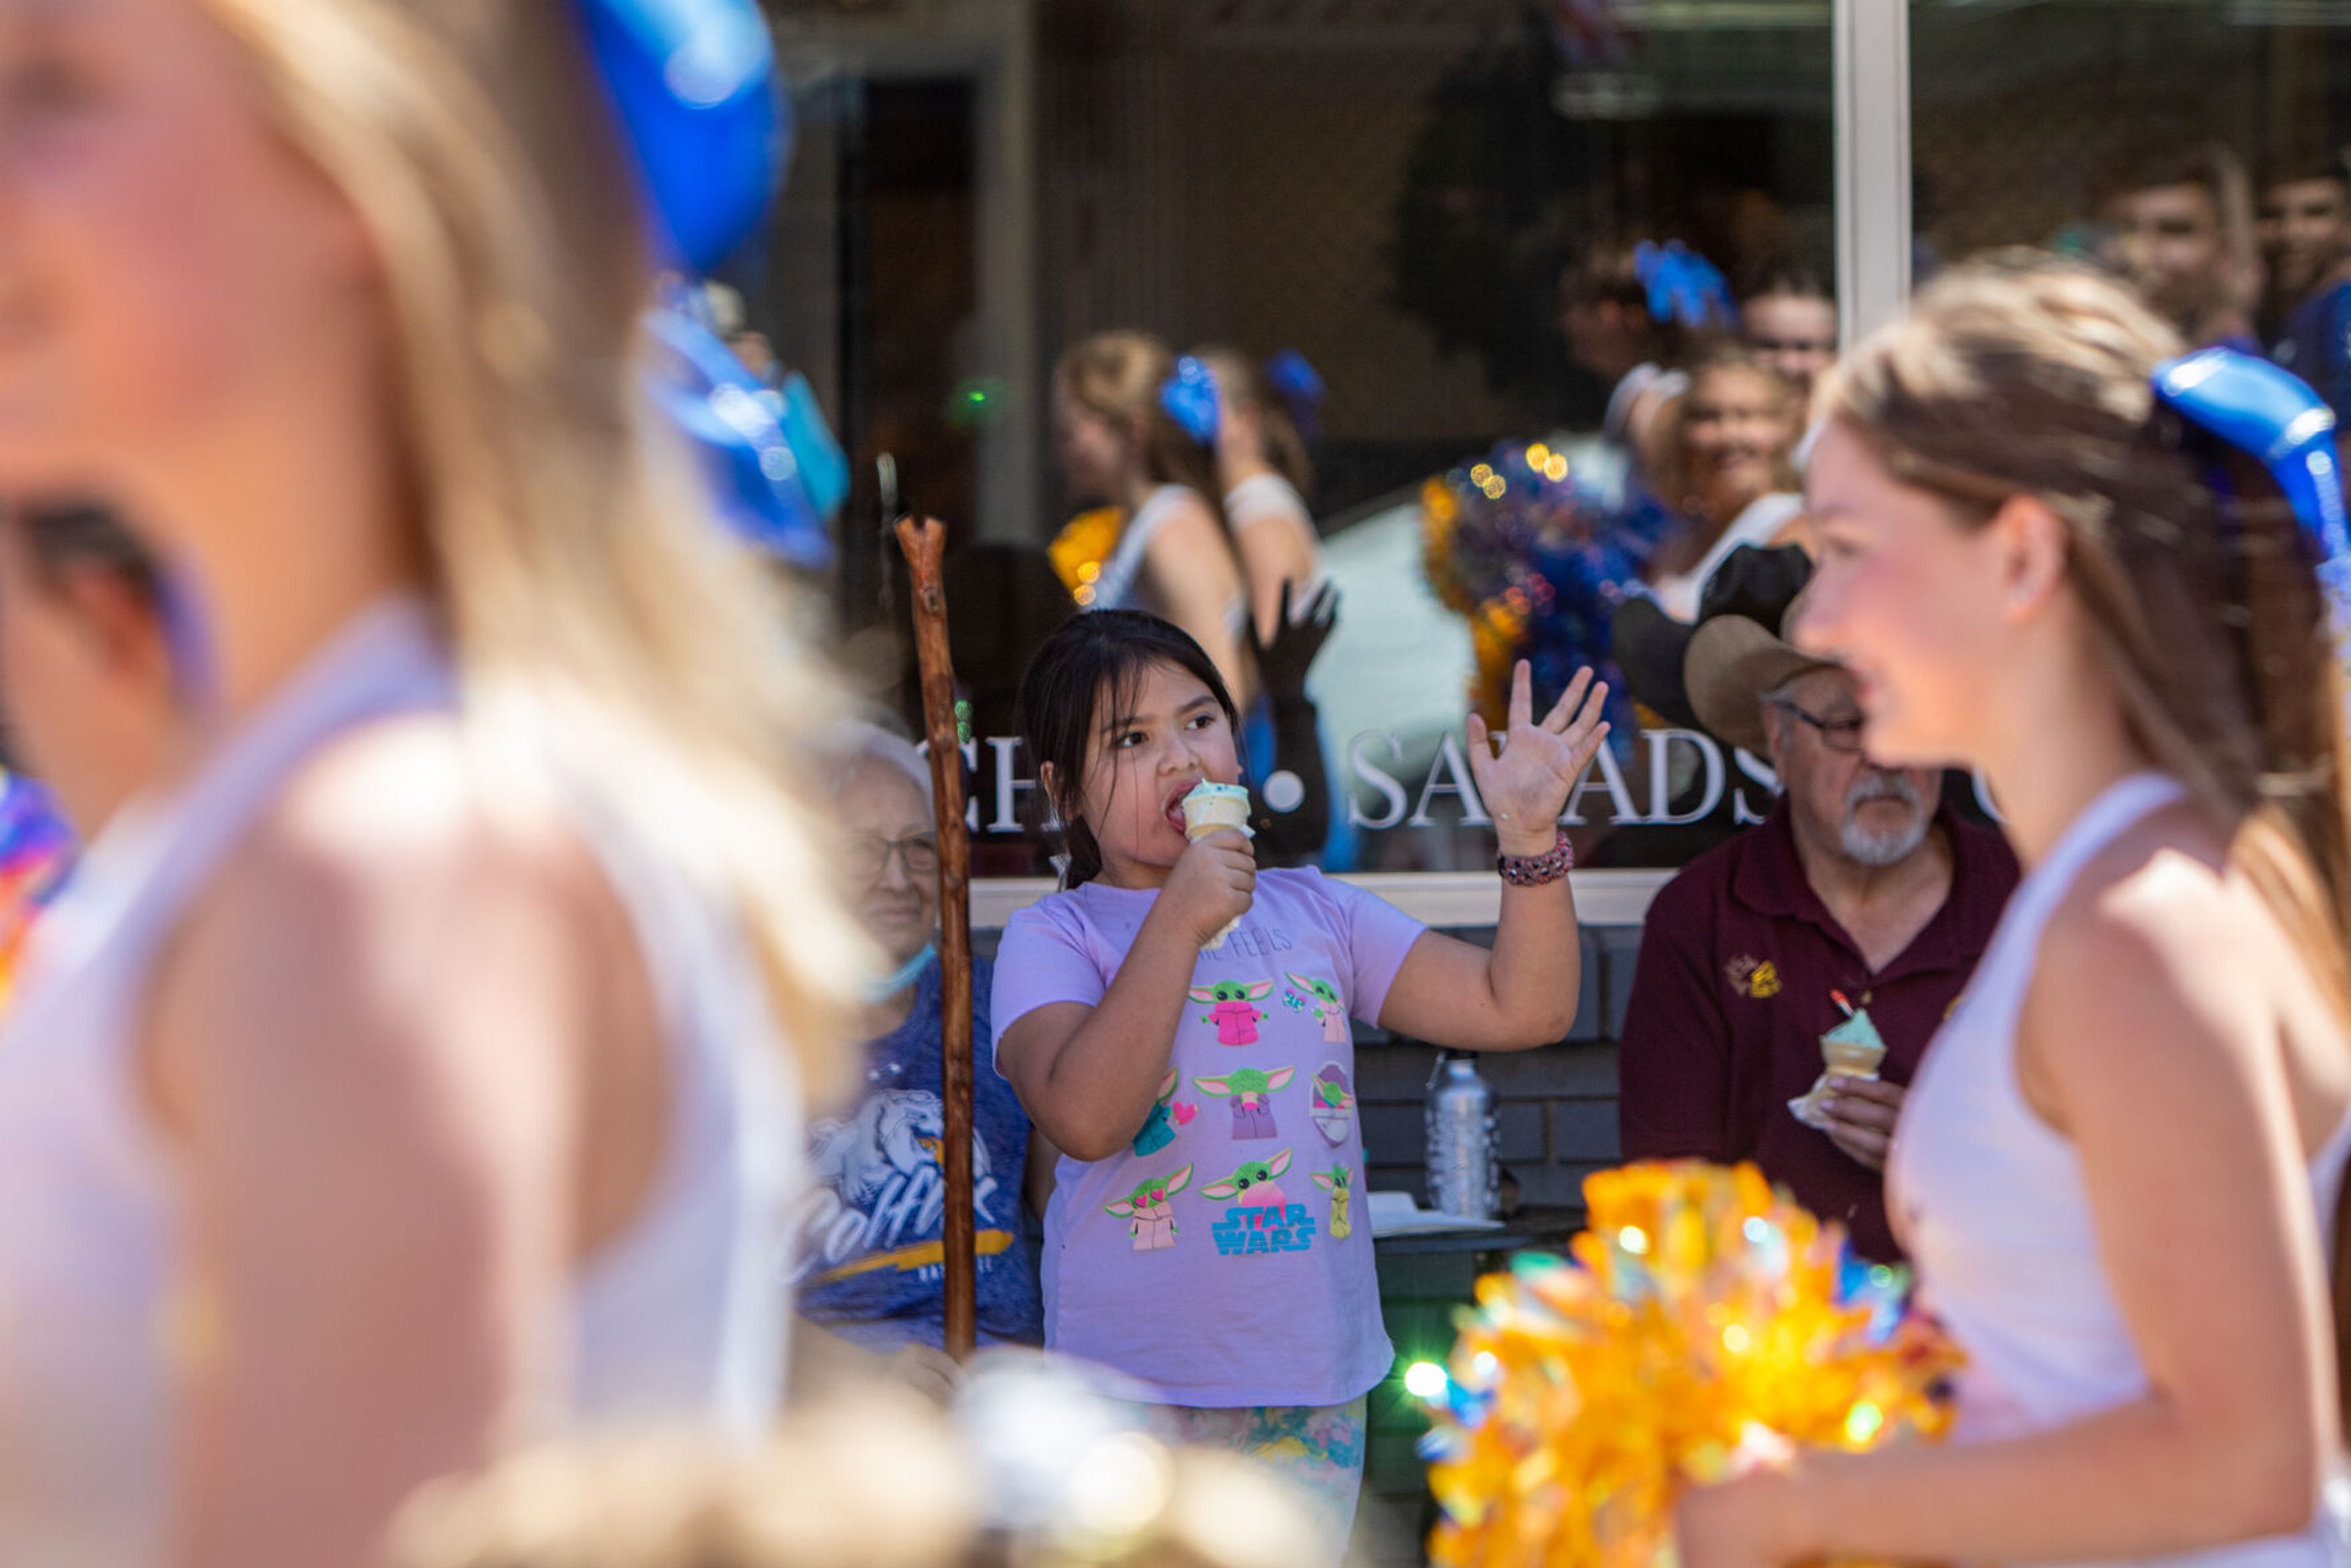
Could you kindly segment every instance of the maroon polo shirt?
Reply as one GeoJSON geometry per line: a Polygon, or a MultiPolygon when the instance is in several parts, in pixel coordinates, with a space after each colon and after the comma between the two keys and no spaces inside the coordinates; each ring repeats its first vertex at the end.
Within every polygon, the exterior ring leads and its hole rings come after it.
{"type": "Polygon", "coordinates": [[[1880,1075],[1906,1085],[1983,952],[2020,874],[2012,853],[1996,832],[1962,821],[1946,806],[1935,820],[1953,849],[1953,883],[1945,904],[1907,948],[1876,975],[1804,877],[1784,798],[1759,827],[1695,859],[1656,895],[1646,919],[1620,1047],[1620,1131],[1626,1159],[1698,1157],[1726,1163],[1750,1159],[1815,1215],[1845,1222],[1858,1252],[1883,1261],[1901,1257],[1886,1220],[1880,1176],[1794,1117],[1787,1103],[1807,1092],[1823,1068],[1819,1038],[1843,1019],[1833,991],[1865,1007],[1888,1048],[1880,1075]]]}

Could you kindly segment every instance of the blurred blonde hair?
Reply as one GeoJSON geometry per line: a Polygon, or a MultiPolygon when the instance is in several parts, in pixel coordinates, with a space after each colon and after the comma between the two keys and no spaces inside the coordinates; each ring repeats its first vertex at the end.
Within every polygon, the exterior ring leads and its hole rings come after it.
{"type": "Polygon", "coordinates": [[[901,1391],[877,1386],[789,1412],[770,1441],[752,1448],[674,1430],[569,1441],[507,1458],[479,1476],[429,1486],[404,1508],[389,1538],[388,1568],[1290,1568],[1331,1555],[1297,1494],[1260,1464],[1221,1449],[1169,1449],[1135,1433],[1112,1437],[1076,1460],[1070,1505],[1037,1527],[991,1527],[973,1452],[947,1416],[901,1391]]]}
{"type": "Polygon", "coordinates": [[[659,853],[742,920],[778,1021],[820,1091],[836,1085],[852,985],[868,958],[855,921],[822,917],[835,893],[811,789],[796,770],[795,752],[829,720],[835,702],[775,583],[726,541],[696,478],[640,390],[639,371],[652,279],[634,172],[595,76],[572,5],[554,0],[204,0],[248,55],[276,127],[354,205],[380,256],[397,358],[397,452],[473,711],[497,716],[502,730],[583,756],[659,853]]]}
{"type": "Polygon", "coordinates": [[[1162,406],[1161,392],[1176,370],[1176,356],[1165,343],[1151,334],[1128,329],[1094,333],[1063,352],[1054,370],[1054,390],[1141,442],[1144,475],[1155,484],[1176,484],[1194,489],[1216,514],[1221,528],[1227,525],[1211,449],[1194,440],[1162,406]]]}
{"type": "Polygon", "coordinates": [[[795,1415],[771,1444],[748,1448],[698,1433],[653,1432],[582,1440],[515,1456],[477,1478],[429,1487],[408,1505],[392,1530],[388,1556],[392,1568],[961,1568],[974,1539],[977,1510],[968,1472],[945,1426],[912,1406],[876,1398],[795,1415]]]}

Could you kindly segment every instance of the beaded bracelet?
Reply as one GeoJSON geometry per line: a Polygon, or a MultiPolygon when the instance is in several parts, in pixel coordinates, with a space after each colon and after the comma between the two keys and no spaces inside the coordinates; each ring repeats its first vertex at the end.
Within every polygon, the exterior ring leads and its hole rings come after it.
{"type": "Polygon", "coordinates": [[[1562,829],[1552,849],[1541,854],[1525,856],[1499,855],[1497,861],[1497,871],[1509,885],[1522,887],[1539,886],[1556,881],[1573,869],[1574,852],[1567,834],[1562,829]]]}

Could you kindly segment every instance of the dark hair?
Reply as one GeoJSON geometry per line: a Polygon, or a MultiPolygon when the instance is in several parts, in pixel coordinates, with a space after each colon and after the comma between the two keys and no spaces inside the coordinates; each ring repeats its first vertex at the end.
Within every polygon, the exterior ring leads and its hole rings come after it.
{"type": "Polygon", "coordinates": [[[1787,298],[1824,300],[1834,305],[1837,299],[1825,270],[1801,256],[1787,254],[1771,255],[1743,270],[1739,280],[1738,298],[1743,306],[1748,301],[1774,298],[1787,298]]]}
{"type": "Polygon", "coordinates": [[[148,607],[161,613],[163,593],[162,573],[156,557],[111,509],[99,503],[84,501],[24,506],[16,512],[35,570],[45,587],[57,589],[68,572],[82,567],[95,567],[117,574],[148,607]]]}
{"type": "Polygon", "coordinates": [[[2340,156],[2331,152],[2314,151],[2276,158],[2267,162],[2260,169],[2256,195],[2262,195],[2281,185],[2319,181],[2329,181],[2340,187],[2351,188],[2351,172],[2340,156]]]}
{"type": "Polygon", "coordinates": [[[2231,209],[2242,201],[2245,179],[2242,164],[2229,149],[2219,143],[2179,144],[2165,141],[2130,145],[2101,165],[2093,183],[2093,194],[2100,207],[2141,192],[2180,186],[2193,186],[2204,192],[2210,202],[2216,223],[2226,229],[2231,219],[2231,209]]]}
{"type": "Polygon", "coordinates": [[[1094,878],[1102,870],[1101,851],[1091,829],[1077,814],[1083,779],[1102,716],[1130,705],[1146,670],[1154,665],[1170,666],[1196,678],[1207,687],[1238,733],[1238,711],[1214,664],[1193,637],[1164,619],[1141,611],[1110,610],[1081,614],[1063,623],[1040,644],[1021,683],[1019,707],[1022,734],[1040,782],[1031,825],[1050,831],[1047,813],[1057,822],[1068,861],[1062,885],[1072,889],[1094,878]],[[1041,786],[1047,765],[1052,768],[1058,789],[1050,796],[1041,786]]]}

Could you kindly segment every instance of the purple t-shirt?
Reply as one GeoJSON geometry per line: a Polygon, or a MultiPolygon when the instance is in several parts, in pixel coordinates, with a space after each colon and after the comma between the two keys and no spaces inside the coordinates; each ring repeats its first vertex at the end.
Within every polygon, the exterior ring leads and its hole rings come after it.
{"type": "MultiPolygon", "coordinates": [[[[1400,966],[1425,927],[1384,901],[1306,869],[1260,872],[1251,909],[1218,950],[1199,956],[1157,1103],[1127,1151],[1098,1163],[1062,1157],[1045,1223],[1043,1284],[1047,1346],[1125,1373],[1165,1403],[1205,1407],[1341,1404],[1366,1392],[1388,1374],[1394,1355],[1383,1326],[1367,1218],[1350,1017],[1375,1019],[1400,966]]],[[[999,1033],[1027,1013],[1057,1001],[1098,1005],[1157,894],[1089,883],[1014,915],[997,955],[993,1013],[999,1033]]]]}

